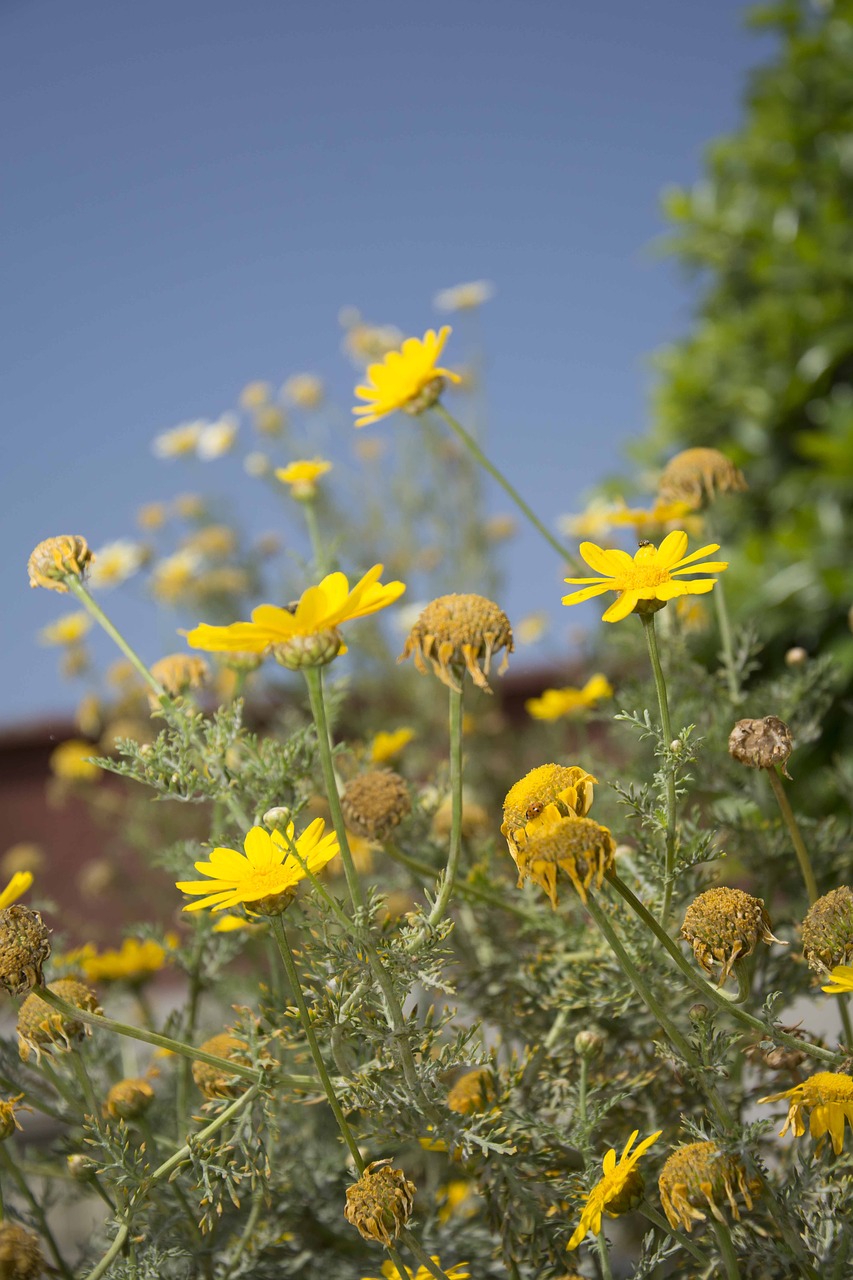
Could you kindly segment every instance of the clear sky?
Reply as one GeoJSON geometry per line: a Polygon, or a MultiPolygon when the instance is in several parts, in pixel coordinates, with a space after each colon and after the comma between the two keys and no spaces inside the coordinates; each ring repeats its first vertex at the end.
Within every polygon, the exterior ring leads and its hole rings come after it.
{"type": "MultiPolygon", "coordinates": [[[[25,561],[36,541],[59,532],[83,533],[92,545],[131,533],[138,505],[188,489],[224,486],[224,463],[168,467],[150,454],[151,437],[186,418],[219,416],[254,377],[279,384],[295,370],[319,371],[342,405],[340,450],[349,451],[352,371],[339,351],[338,309],[352,303],[371,319],[419,334],[439,319],[430,304],[437,289],[485,276],[498,287],[481,318],[489,362],[489,450],[547,522],[578,507],[582,492],[617,464],[619,448],[647,422],[648,355],[689,323],[691,287],[649,250],[663,229],[658,196],[666,183],[694,181],[706,142],[737,123],[746,70],[766,57],[769,45],[743,29],[743,0],[603,0],[434,0],[428,7],[377,0],[147,0],[143,5],[101,0],[6,0],[0,7],[2,320],[2,640],[6,678],[0,687],[0,724],[73,707],[76,693],[57,679],[55,655],[34,645],[34,632],[64,609],[65,599],[26,586],[25,561]]],[[[511,554],[508,612],[517,616],[549,604],[558,578],[533,537],[519,539],[511,554]]],[[[161,655],[144,600],[130,597],[116,608],[147,658],[161,655]]],[[[252,482],[241,476],[235,500],[251,521],[256,500],[252,482]]]]}

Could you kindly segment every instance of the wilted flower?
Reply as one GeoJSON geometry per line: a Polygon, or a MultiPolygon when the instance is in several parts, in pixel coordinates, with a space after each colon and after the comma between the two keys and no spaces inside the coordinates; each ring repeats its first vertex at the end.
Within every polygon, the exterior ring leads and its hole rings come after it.
{"type": "Polygon", "coordinates": [[[740,890],[726,887],[716,887],[699,894],[687,909],[680,936],[692,945],[696,959],[705,972],[712,976],[716,965],[720,966],[719,986],[724,983],[738,961],[752,954],[758,942],[780,942],[771,932],[770,921],[762,900],[740,890]]]}
{"type": "Polygon", "coordinates": [[[600,700],[613,696],[613,689],[604,675],[600,673],[592,676],[583,688],[566,687],[558,689],[546,689],[539,698],[528,699],[525,703],[525,708],[534,719],[551,721],[593,709],[600,700]]]}
{"type": "MultiPolygon", "coordinates": [[[[192,1073],[195,1084],[206,1098],[211,1100],[237,1097],[247,1088],[246,1080],[229,1072],[226,1067],[222,1067],[199,1060],[194,1060],[192,1068],[192,1073]]],[[[223,1032],[212,1037],[199,1046],[203,1051],[220,1058],[231,1060],[242,1065],[248,1065],[247,1043],[230,1032],[223,1032]]]]}
{"type": "MultiPolygon", "coordinates": [[[[17,1028],[20,1057],[26,1062],[33,1053],[39,1061],[42,1051],[49,1054],[55,1050],[70,1051],[74,1043],[91,1034],[91,1028],[84,1022],[55,1009],[34,992],[25,999],[18,1013],[17,1028]]],[[[74,979],[66,978],[48,984],[47,990],[79,1009],[99,1015],[103,1013],[94,990],[74,979]]]]}
{"type": "Polygon", "coordinates": [[[84,537],[72,535],[63,535],[46,539],[38,544],[29,557],[28,566],[30,587],[41,587],[67,593],[66,577],[76,577],[82,580],[93,557],[84,537]]]}
{"type": "Polygon", "coordinates": [[[750,1186],[742,1163],[737,1156],[721,1152],[714,1142],[704,1141],[681,1146],[670,1155],[664,1165],[659,1178],[661,1201],[669,1223],[674,1228],[680,1226],[690,1232],[695,1221],[706,1221],[706,1214],[703,1210],[707,1207],[718,1221],[725,1222],[717,1202],[725,1197],[735,1219],[740,1219],[735,1194],[740,1191],[748,1208],[752,1208],[752,1195],[756,1188],[750,1186]]]}
{"type": "Polygon", "coordinates": [[[344,1215],[364,1239],[388,1245],[393,1243],[410,1218],[416,1189],[401,1170],[393,1168],[388,1159],[370,1162],[356,1183],[347,1188],[344,1215]]]}
{"type": "Polygon", "coordinates": [[[778,717],[770,715],[761,719],[744,719],[737,722],[730,733],[728,747],[730,755],[739,762],[750,767],[770,769],[779,764],[784,774],[788,778],[786,763],[793,749],[793,738],[789,727],[778,717]]]}
{"type": "MultiPolygon", "coordinates": [[[[151,675],[165,690],[170,697],[177,697],[188,690],[202,688],[210,678],[210,670],[206,661],[202,658],[184,653],[176,653],[163,657],[151,666],[151,675]]],[[[155,709],[159,704],[158,699],[151,693],[148,700],[155,709]]]]}
{"type": "Polygon", "coordinates": [[[7,1219],[0,1223],[0,1276],[5,1280],[35,1280],[44,1274],[45,1262],[38,1237],[32,1232],[20,1224],[7,1219]]]}
{"type": "Polygon", "coordinates": [[[716,578],[681,581],[675,576],[685,573],[718,573],[728,568],[727,562],[710,561],[703,563],[694,563],[719,549],[718,544],[709,544],[685,557],[689,537],[680,530],[669,533],[657,549],[652,543],[643,543],[633,557],[618,549],[605,550],[590,542],[581,543],[580,554],[587,564],[603,576],[595,578],[568,577],[565,581],[571,584],[586,584],[583,589],[563,597],[563,605],[574,605],[609,591],[617,591],[617,598],[604,613],[603,621],[619,622],[633,612],[653,612],[663,607],[670,600],[686,594],[701,594],[712,591],[716,578]]]}
{"type": "Polygon", "coordinates": [[[17,996],[25,994],[43,983],[43,965],[51,954],[50,931],[44,924],[40,913],[22,905],[9,905],[0,911],[0,986],[11,994],[17,996]]]}
{"type": "Polygon", "coordinates": [[[354,425],[360,427],[371,424],[399,409],[414,415],[422,412],[436,402],[442,393],[446,380],[459,381],[458,375],[436,363],[451,332],[450,326],[445,326],[437,333],[433,330],[428,330],[423,339],[407,338],[399,351],[390,351],[381,363],[371,364],[367,370],[367,384],[355,387],[355,395],[369,403],[352,409],[357,420],[354,425]]]}
{"type": "Polygon", "coordinates": [[[406,783],[400,775],[389,769],[379,769],[360,775],[348,783],[341,798],[342,811],[348,827],[364,838],[382,841],[396,828],[411,811],[411,801],[406,783]]]}
{"type": "Polygon", "coordinates": [[[809,1135],[817,1141],[816,1155],[820,1154],[828,1134],[835,1154],[840,1155],[843,1148],[845,1119],[853,1129],[853,1077],[847,1074],[822,1071],[814,1074],[790,1089],[759,1099],[760,1103],[789,1100],[789,1111],[779,1136],[784,1136],[790,1127],[796,1138],[805,1134],[804,1113],[809,1113],[809,1135]]]}
{"type": "Polygon", "coordinates": [[[512,630],[508,619],[498,605],[482,596],[473,594],[453,594],[440,597],[426,606],[411,629],[399,661],[413,654],[416,668],[423,674],[429,673],[424,659],[429,661],[436,676],[451,689],[461,691],[461,680],[466,670],[478,687],[491,693],[487,680],[492,657],[503,649],[505,654],[497,673],[502,674],[508,664],[508,656],[514,649],[512,630]]]}
{"type": "Polygon", "coordinates": [[[587,902],[587,892],[592,885],[600,889],[605,874],[614,866],[615,842],[609,830],[588,818],[566,816],[557,802],[549,805],[521,829],[513,831],[510,849],[519,873],[518,888],[529,878],[545,890],[554,909],[557,905],[556,875],[560,869],[566,874],[583,902],[587,902]]]}
{"type": "Polygon", "coordinates": [[[31,1110],[27,1107],[19,1108],[20,1102],[25,1098],[23,1093],[6,1099],[0,1099],[0,1142],[4,1141],[14,1134],[16,1130],[20,1130],[21,1126],[17,1118],[16,1109],[31,1110]]]}
{"type": "Polygon", "coordinates": [[[659,482],[659,499],[665,502],[683,501],[695,508],[701,504],[704,497],[712,501],[721,492],[746,490],[748,486],[743,475],[725,455],[715,449],[696,447],[682,451],[674,456],[664,469],[659,482]]]}
{"type": "Polygon", "coordinates": [[[600,1233],[602,1213],[614,1218],[636,1207],[642,1199],[644,1191],[644,1180],[636,1167],[639,1160],[660,1136],[662,1129],[653,1133],[632,1150],[633,1145],[640,1133],[636,1129],[629,1138],[617,1164],[615,1148],[608,1150],[603,1159],[602,1176],[588,1194],[579,1224],[567,1245],[568,1250],[574,1250],[589,1232],[596,1234],[600,1233]]]}
{"type": "Polygon", "coordinates": [[[848,964],[853,958],[853,891],[844,884],[817,899],[810,908],[803,922],[802,931],[803,951],[810,969],[824,977],[836,966],[848,964]]]}
{"type": "Polygon", "coordinates": [[[103,1109],[105,1115],[114,1119],[131,1120],[143,1114],[154,1101],[154,1092],[149,1082],[143,1078],[128,1078],[118,1082],[109,1089],[103,1109]]]}

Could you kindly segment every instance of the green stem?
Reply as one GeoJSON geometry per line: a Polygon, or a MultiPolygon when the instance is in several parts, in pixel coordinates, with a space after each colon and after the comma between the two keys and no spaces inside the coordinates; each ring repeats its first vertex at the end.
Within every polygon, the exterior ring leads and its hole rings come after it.
{"type": "MultiPolygon", "coordinates": [[[[436,1280],[448,1280],[446,1273],[427,1253],[410,1229],[403,1227],[400,1232],[400,1236],[422,1267],[426,1269],[436,1280]]],[[[405,1276],[405,1272],[396,1262],[400,1276],[405,1276]]]]}
{"type": "Polygon", "coordinates": [[[89,1110],[93,1124],[96,1128],[100,1128],[101,1113],[91,1080],[81,1055],[73,1050],[68,1056],[69,1062],[83,1094],[84,1101],[89,1110]]]}
{"type": "Polygon", "coordinates": [[[305,499],[301,504],[303,508],[315,565],[320,576],[324,577],[331,571],[329,559],[320,533],[314,499],[305,499]]]}
{"type": "MultiPolygon", "coordinates": [[[[106,1274],[115,1259],[121,1251],[129,1235],[132,1212],[138,1201],[146,1196],[152,1184],[168,1176],[191,1156],[191,1146],[185,1144],[146,1178],[144,1186],[138,1190],[128,1204],[124,1223],[120,1225],[116,1236],[106,1254],[88,1275],[85,1280],[98,1280],[106,1274]]],[[[215,1119],[193,1138],[194,1145],[203,1143],[218,1132],[234,1116],[254,1100],[259,1087],[255,1085],[233,1102],[215,1119]]]]}
{"type": "Polygon", "coordinates": [[[281,915],[270,918],[271,930],[275,938],[292,990],[304,1031],[317,1072],[345,1143],[360,1175],[364,1172],[365,1165],[354,1137],[338,1100],[314,1031],[310,1013],[305,1002],[297,969],[286,934],[281,915]]]}
{"type": "Polygon", "coordinates": [[[848,1004],[848,998],[846,994],[840,993],[836,995],[836,1000],[842,1024],[843,1031],[845,1039],[845,1048],[849,1051],[853,1051],[853,1027],[850,1016],[848,1004]]]}
{"type": "Polygon", "coordinates": [[[726,1280],[740,1280],[740,1271],[734,1246],[727,1225],[712,1217],[711,1221],[712,1229],[716,1238],[725,1270],[726,1280]]]}
{"type": "Polygon", "coordinates": [[[465,446],[477,462],[481,466],[492,476],[533,526],[542,536],[563,561],[571,561],[571,555],[554,537],[508,480],[490,461],[473,438],[458,421],[446,409],[441,403],[437,401],[432,410],[441,417],[465,446]]]}
{"type": "MultiPolygon", "coordinates": [[[[460,896],[476,901],[484,902],[504,910],[529,923],[537,926],[541,924],[541,918],[516,906],[507,898],[480,886],[463,882],[456,884],[456,891],[460,896]]],[[[392,841],[386,839],[383,843],[383,849],[393,860],[415,873],[431,879],[435,878],[436,870],[428,864],[405,853],[392,841]]]]}
{"type": "Polygon", "coordinates": [[[713,1085],[704,1080],[701,1066],[686,1038],[670,1019],[637,969],[615,932],[609,920],[596,901],[590,897],[587,902],[587,909],[613,951],[630,982],[655,1019],[659,1022],[673,1046],[696,1076],[720,1122],[725,1129],[730,1130],[734,1124],[724,1102],[713,1085]]]}
{"type": "Polygon", "coordinates": [[[158,699],[164,699],[169,702],[167,691],[163,687],[152,675],[150,671],[86,589],[79,577],[70,574],[64,580],[69,589],[75,594],[91,615],[114,642],[158,699]]]}
{"type": "Polygon", "coordinates": [[[449,698],[450,778],[452,814],[448,860],[443,880],[428,919],[429,925],[434,928],[442,919],[447,909],[454,887],[461,852],[462,842],[463,793],[462,786],[463,775],[462,762],[462,691],[450,687],[449,698]]]}
{"type": "MultiPolygon", "coordinates": [[[[186,1031],[191,1037],[194,1033],[202,987],[201,974],[201,967],[206,941],[203,933],[199,931],[192,957],[189,978],[189,990],[186,1020],[186,1031]]],[[[188,1058],[182,1058],[178,1068],[176,1086],[176,1112],[177,1136],[179,1140],[185,1132],[192,1064],[188,1058]]]]}
{"type": "Polygon", "coordinates": [[[723,581],[718,579],[712,594],[714,601],[720,635],[723,663],[732,704],[736,706],[743,700],[734,661],[732,637],[723,581]]]}
{"type": "Polygon", "coordinates": [[[53,1255],[57,1266],[66,1280],[74,1280],[73,1274],[63,1258],[49,1225],[44,1211],[31,1190],[26,1180],[7,1151],[5,1143],[0,1143],[0,1158],[26,1200],[53,1255]]]}
{"type": "Polygon", "coordinates": [[[674,767],[669,757],[673,738],[668,705],[666,686],[658,649],[654,618],[654,613],[640,615],[653,672],[658,701],[663,741],[663,766],[666,776],[666,819],[664,893],[661,918],[664,923],[668,920],[674,883],[676,835],[676,792],[674,767]]]}
{"type": "Polygon", "coordinates": [[[333,823],[338,838],[343,865],[351,900],[354,908],[363,908],[364,900],[359,880],[347,839],[346,826],[341,807],[330,744],[328,722],[325,709],[321,669],[316,667],[305,667],[304,673],[308,689],[311,708],[316,730],[322,771],[333,823]]]}
{"type": "Polygon", "coordinates": [[[610,1263],[609,1251],[607,1241],[603,1229],[597,1233],[597,1249],[602,1275],[602,1280],[613,1280],[613,1275],[610,1263]]]}
{"type": "Polygon", "coordinates": [[[666,1236],[670,1236],[676,1240],[685,1251],[704,1267],[707,1265],[707,1259],[682,1231],[672,1227],[663,1216],[645,1201],[639,1208],[640,1213],[666,1236]]]}
{"type": "Polygon", "coordinates": [[[261,1079],[261,1073],[254,1069],[209,1053],[163,1035],[126,1024],[102,1015],[95,1014],[63,1000],[47,987],[36,988],[38,997],[71,1019],[121,1035],[168,1049],[173,1053],[218,1067],[228,1075],[236,1075],[258,1084],[261,1079]]]}
{"type": "Polygon", "coordinates": [[[802,1052],[822,1062],[837,1065],[843,1056],[801,1040],[748,1013],[720,992],[718,988],[697,974],[682,954],[678,946],[644,905],[622,881],[616,873],[612,872],[608,875],[608,880],[627,903],[654,934],[688,982],[702,995],[752,1030],[760,1032],[763,1038],[770,1039],[802,1052]]]}
{"type": "Polygon", "coordinates": [[[814,904],[819,894],[810,857],[777,769],[775,766],[765,770],[779,806],[783,819],[791,837],[809,900],[810,905],[814,904]]]}

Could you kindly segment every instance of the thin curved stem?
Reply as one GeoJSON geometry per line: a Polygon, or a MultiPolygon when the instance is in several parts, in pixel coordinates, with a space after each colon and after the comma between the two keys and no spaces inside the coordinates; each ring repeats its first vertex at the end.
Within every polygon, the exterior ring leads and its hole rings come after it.
{"type": "MultiPolygon", "coordinates": [[[[664,923],[668,920],[674,886],[677,804],[674,767],[665,753],[663,760],[663,766],[666,777],[666,817],[664,891],[661,918],[664,923]]],[[[652,614],[640,614],[653,672],[660,714],[664,753],[668,752],[672,741],[672,732],[665,681],[658,649],[654,618],[652,614]]]]}
{"type": "Polygon", "coordinates": [[[724,585],[722,579],[718,579],[712,594],[714,601],[720,635],[723,664],[732,705],[737,706],[743,699],[739,683],[734,657],[731,628],[726,601],[724,585]]]}
{"type": "Polygon", "coordinates": [[[711,1223],[725,1269],[726,1280],[740,1280],[741,1275],[736,1253],[727,1225],[712,1216],[711,1223]]]}
{"type": "Polygon", "coordinates": [[[458,421],[441,403],[441,401],[432,406],[432,411],[441,417],[463,444],[477,462],[501,487],[530,523],[535,528],[562,560],[571,561],[571,554],[559,543],[503,474],[487,457],[474,439],[458,421]]]}
{"type": "Polygon", "coordinates": [[[765,770],[793,844],[809,900],[812,906],[819,896],[816,880],[808,851],[778,772],[775,766],[765,770]]]}
{"type": "Polygon", "coordinates": [[[463,775],[462,762],[462,691],[450,687],[449,694],[450,785],[452,809],[448,859],[442,884],[428,919],[429,925],[435,927],[444,917],[453,892],[461,852],[462,842],[463,793],[462,786],[463,775]]]}
{"type": "Polygon", "coordinates": [[[308,689],[310,703],[316,729],[322,772],[333,823],[337,835],[348,888],[353,907],[357,909],[364,907],[364,900],[359,879],[348,843],[345,820],[342,811],[330,744],[329,729],[324,700],[321,668],[307,666],[303,671],[308,689]]]}
{"type": "Polygon", "coordinates": [[[667,1236],[674,1238],[684,1250],[690,1254],[694,1259],[703,1266],[707,1266],[708,1260],[683,1232],[671,1226],[663,1216],[647,1202],[643,1202],[639,1207],[639,1211],[646,1219],[660,1230],[667,1236]]]}
{"type": "Polygon", "coordinates": [[[110,637],[158,699],[165,699],[168,704],[170,700],[166,690],[155,678],[139,656],[106,615],[83,584],[80,578],[74,575],[67,575],[64,580],[69,589],[75,594],[92,617],[110,637]]]}

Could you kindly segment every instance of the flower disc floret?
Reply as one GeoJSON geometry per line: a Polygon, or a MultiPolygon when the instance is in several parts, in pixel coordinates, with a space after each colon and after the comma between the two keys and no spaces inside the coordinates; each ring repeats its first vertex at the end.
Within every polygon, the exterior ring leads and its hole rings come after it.
{"type": "Polygon", "coordinates": [[[633,1148],[640,1131],[635,1130],[629,1138],[617,1163],[615,1148],[608,1150],[603,1159],[602,1176],[589,1193],[578,1226],[567,1245],[568,1250],[574,1250],[590,1231],[597,1235],[601,1229],[602,1213],[614,1217],[629,1211],[639,1203],[643,1195],[644,1181],[636,1166],[639,1160],[659,1137],[662,1131],[657,1131],[633,1148]]]}
{"type": "Polygon", "coordinates": [[[249,622],[236,622],[224,627],[201,624],[186,635],[190,648],[239,654],[262,654],[294,647],[298,649],[329,636],[335,637],[335,654],[347,651],[336,630],[341,624],[375,613],[396,601],[406,589],[402,582],[396,581],[385,584],[378,582],[384,566],[374,565],[350,590],[346,576],[339,571],[328,575],[316,586],[309,587],[292,608],[264,604],[255,609],[249,622]]]}
{"type": "Polygon", "coordinates": [[[564,580],[571,584],[587,584],[581,589],[562,598],[563,605],[574,605],[609,591],[617,591],[617,598],[603,614],[603,621],[614,622],[622,620],[632,612],[653,612],[662,607],[671,599],[688,594],[703,594],[712,590],[717,579],[709,578],[684,581],[679,576],[685,573],[718,573],[728,568],[728,562],[712,561],[697,563],[703,557],[719,550],[719,544],[709,544],[686,556],[688,537],[684,531],[678,530],[668,534],[658,548],[650,543],[643,543],[633,557],[623,550],[615,549],[605,550],[591,542],[581,542],[580,553],[585,562],[601,576],[597,577],[571,577],[564,580]]]}
{"type": "Polygon", "coordinates": [[[591,885],[600,888],[605,874],[614,867],[615,843],[609,830],[588,818],[566,816],[557,804],[550,804],[522,829],[514,832],[510,849],[519,873],[518,888],[529,878],[545,890],[554,909],[557,905],[557,872],[563,870],[584,904],[591,885]]]}
{"type": "Polygon", "coordinates": [[[211,907],[214,912],[247,904],[255,914],[279,915],[294,897],[298,885],[308,872],[317,873],[340,851],[335,832],[324,834],[325,826],[323,819],[317,817],[297,839],[293,822],[289,823],[285,833],[277,829],[271,833],[257,825],[249,831],[244,842],[245,855],[233,849],[217,847],[212,850],[209,861],[195,862],[195,869],[211,879],[191,882],[177,882],[176,887],[190,895],[203,895],[199,901],[186,904],[183,910],[190,911],[211,907]]]}
{"type": "Polygon", "coordinates": [[[803,1136],[805,1132],[804,1114],[808,1114],[810,1136],[817,1141],[816,1155],[820,1155],[828,1135],[835,1155],[840,1155],[843,1148],[845,1120],[853,1129],[853,1077],[844,1073],[818,1072],[788,1090],[761,1098],[760,1103],[788,1100],[789,1110],[780,1137],[785,1135],[790,1127],[795,1137],[803,1136]]]}
{"type": "Polygon", "coordinates": [[[425,661],[430,663],[434,674],[449,688],[460,691],[462,678],[466,670],[476,685],[486,692],[492,692],[487,681],[492,657],[502,650],[506,651],[498,672],[502,675],[508,664],[508,656],[514,649],[512,630],[509,620],[497,604],[482,596],[474,594],[452,594],[436,598],[422,611],[406,639],[400,662],[413,655],[416,668],[423,674],[430,673],[425,661]]]}
{"type": "Polygon", "coordinates": [[[459,383],[460,376],[436,364],[452,329],[445,325],[437,332],[429,329],[422,339],[411,337],[404,341],[400,350],[388,351],[382,362],[369,365],[367,371],[367,383],[355,388],[355,395],[369,403],[354,407],[353,412],[357,420],[354,425],[360,427],[371,424],[397,410],[420,413],[439,398],[446,380],[459,383]]]}
{"type": "Polygon", "coordinates": [[[674,1229],[680,1226],[690,1233],[694,1222],[706,1220],[705,1207],[709,1208],[715,1219],[725,1222],[717,1202],[725,1197],[735,1219],[740,1220],[735,1194],[740,1191],[748,1208],[752,1208],[752,1196],[756,1189],[755,1185],[750,1185],[742,1162],[734,1155],[721,1152],[714,1142],[704,1141],[681,1146],[670,1155],[664,1165],[659,1178],[659,1189],[663,1208],[670,1224],[674,1229]]]}
{"type": "Polygon", "coordinates": [[[696,960],[707,974],[712,975],[716,966],[720,966],[719,986],[724,983],[739,960],[751,955],[759,941],[768,943],[781,941],[772,934],[769,917],[762,900],[736,888],[716,887],[699,894],[687,909],[680,936],[692,945],[696,960]]]}

